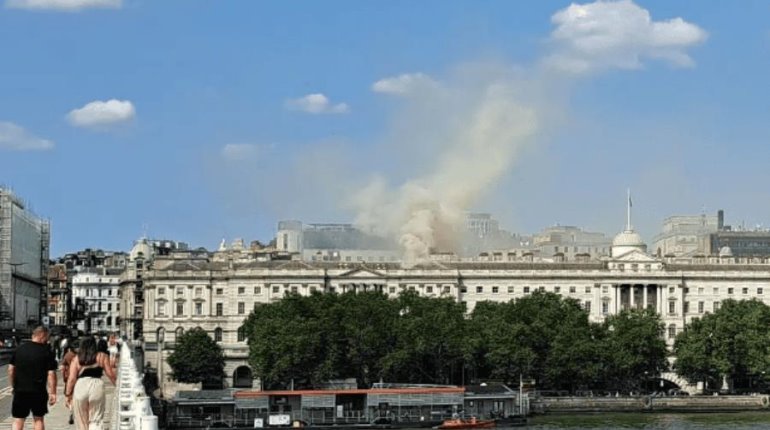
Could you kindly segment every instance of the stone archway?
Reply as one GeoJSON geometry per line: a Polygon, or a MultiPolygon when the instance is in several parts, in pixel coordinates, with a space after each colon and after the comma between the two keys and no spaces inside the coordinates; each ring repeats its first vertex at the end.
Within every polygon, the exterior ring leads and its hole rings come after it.
{"type": "Polygon", "coordinates": [[[233,376],[233,388],[252,388],[253,378],[251,369],[247,366],[240,366],[235,369],[233,376]]]}

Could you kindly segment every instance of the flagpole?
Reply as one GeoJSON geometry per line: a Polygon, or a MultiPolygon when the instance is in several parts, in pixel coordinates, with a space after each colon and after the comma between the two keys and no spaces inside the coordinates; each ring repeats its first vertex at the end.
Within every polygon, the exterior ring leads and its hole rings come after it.
{"type": "Polygon", "coordinates": [[[627,223],[626,230],[629,231],[632,229],[631,224],[631,204],[632,206],[630,194],[630,189],[631,188],[627,189],[627,223]]]}

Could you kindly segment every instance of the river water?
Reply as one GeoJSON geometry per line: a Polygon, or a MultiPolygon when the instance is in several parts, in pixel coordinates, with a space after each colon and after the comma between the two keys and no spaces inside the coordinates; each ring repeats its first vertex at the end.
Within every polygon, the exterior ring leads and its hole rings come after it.
{"type": "Polygon", "coordinates": [[[549,415],[530,418],[528,429],[548,430],[567,429],[575,430],[590,429],[614,429],[697,430],[726,429],[737,430],[760,429],[770,429],[770,412],[741,412],[737,413],[702,413],[698,414],[638,413],[626,413],[620,414],[612,413],[570,415],[549,415]]]}

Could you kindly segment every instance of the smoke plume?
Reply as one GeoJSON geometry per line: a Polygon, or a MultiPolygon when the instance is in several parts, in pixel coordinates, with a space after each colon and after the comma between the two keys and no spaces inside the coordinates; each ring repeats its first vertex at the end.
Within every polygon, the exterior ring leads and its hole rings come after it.
{"type": "Polygon", "coordinates": [[[389,184],[382,176],[375,178],[357,194],[354,204],[357,210],[356,224],[364,230],[396,238],[403,250],[405,264],[409,265],[426,259],[432,250],[454,251],[460,234],[465,212],[511,168],[521,150],[538,131],[539,114],[526,81],[506,66],[476,66],[467,68],[448,80],[411,89],[411,93],[393,92],[403,97],[405,115],[398,120],[395,128],[402,131],[392,138],[398,140],[400,158],[407,164],[421,158],[415,167],[422,172],[398,185],[389,184]]]}

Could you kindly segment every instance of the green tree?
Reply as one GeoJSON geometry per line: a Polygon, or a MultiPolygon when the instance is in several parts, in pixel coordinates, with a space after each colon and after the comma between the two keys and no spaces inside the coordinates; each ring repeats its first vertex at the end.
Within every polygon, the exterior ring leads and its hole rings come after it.
{"type": "Polygon", "coordinates": [[[472,348],[473,366],[478,376],[504,380],[509,383],[518,383],[520,376],[536,380],[539,387],[546,389],[550,388],[569,389],[590,385],[597,377],[599,366],[596,361],[597,347],[594,340],[595,330],[588,320],[588,315],[575,300],[565,299],[555,293],[536,292],[523,298],[505,303],[482,302],[476,305],[470,319],[469,342],[472,348]]]}
{"type": "Polygon", "coordinates": [[[469,349],[467,343],[465,312],[465,305],[451,298],[432,298],[420,296],[414,291],[406,291],[399,296],[396,302],[398,314],[394,330],[395,336],[392,351],[382,358],[383,376],[389,380],[428,383],[442,383],[459,382],[464,363],[468,356],[469,349]]]}
{"type": "Polygon", "coordinates": [[[324,308],[333,304],[336,299],[335,295],[325,295],[318,293],[309,296],[291,294],[276,302],[256,307],[244,323],[250,351],[249,362],[256,375],[261,379],[266,388],[286,387],[293,383],[300,386],[312,386],[336,376],[335,371],[337,367],[330,359],[329,349],[335,346],[333,342],[327,343],[326,335],[334,327],[328,327],[323,324],[322,313],[324,308]]]}
{"type": "Polygon", "coordinates": [[[716,388],[724,377],[732,385],[732,381],[752,379],[770,372],[770,334],[767,329],[770,325],[770,307],[758,300],[742,301],[726,300],[717,312],[705,316],[699,320],[694,320],[676,338],[674,349],[677,359],[674,366],[678,373],[692,382],[704,381],[716,388]]]}
{"type": "Polygon", "coordinates": [[[603,324],[606,331],[604,341],[602,345],[606,362],[604,371],[608,384],[615,385],[608,388],[639,389],[645,381],[658,376],[668,369],[668,353],[664,338],[664,325],[657,313],[650,309],[641,310],[634,309],[622,311],[618,314],[609,316],[603,324]]]}
{"type": "Polygon", "coordinates": [[[221,386],[224,373],[224,356],[221,348],[203,329],[195,328],[184,333],[177,342],[173,352],[167,360],[172,369],[174,379],[180,382],[191,383],[201,383],[205,386],[221,386]]]}

